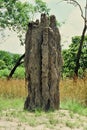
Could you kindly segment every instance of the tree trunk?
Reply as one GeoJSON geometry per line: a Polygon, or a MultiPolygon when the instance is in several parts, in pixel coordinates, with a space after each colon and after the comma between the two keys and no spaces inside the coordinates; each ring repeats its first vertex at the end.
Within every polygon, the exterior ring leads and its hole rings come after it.
{"type": "Polygon", "coordinates": [[[56,26],[56,20],[55,16],[51,16],[49,21],[45,14],[42,14],[41,16],[41,20],[40,24],[38,20],[36,20],[36,22],[29,23],[29,27],[26,35],[25,48],[25,66],[26,78],[28,82],[28,95],[25,102],[24,107],[25,109],[30,110],[34,110],[38,108],[40,108],[44,110],[54,109],[58,109],[59,107],[60,100],[59,99],[59,88],[60,72],[62,61],[61,55],[60,36],[58,28],[56,26]]]}
{"type": "Polygon", "coordinates": [[[75,73],[75,77],[78,77],[78,72],[80,65],[79,60],[80,62],[81,53],[84,40],[84,38],[87,26],[86,28],[86,24],[85,24],[82,34],[79,47],[78,50],[76,60],[76,64],[74,72],[75,73]]]}

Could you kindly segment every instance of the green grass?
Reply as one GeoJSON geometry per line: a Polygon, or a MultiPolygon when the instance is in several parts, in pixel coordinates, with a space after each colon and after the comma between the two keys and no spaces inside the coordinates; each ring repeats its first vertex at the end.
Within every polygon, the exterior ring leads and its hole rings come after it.
{"type": "Polygon", "coordinates": [[[61,103],[61,107],[62,109],[66,109],[72,111],[72,112],[77,113],[81,115],[87,116],[87,106],[82,105],[79,103],[75,101],[68,100],[66,101],[61,103]]]}
{"type": "Polygon", "coordinates": [[[0,97],[0,111],[10,109],[19,109],[23,108],[24,100],[23,98],[8,98],[0,97]]]}
{"type": "MultiPolygon", "coordinates": [[[[23,98],[8,98],[0,97],[0,111],[3,110],[11,109],[15,109],[19,110],[22,109],[23,111],[24,103],[25,99],[23,98]]],[[[79,103],[75,101],[73,101],[67,100],[66,102],[62,102],[60,107],[62,108],[60,109],[65,109],[66,111],[66,109],[71,111],[75,113],[81,114],[82,115],[87,116],[87,107],[82,105],[79,103]]],[[[36,118],[37,116],[41,116],[42,112],[41,110],[36,110],[35,113],[36,118]]],[[[50,111],[51,114],[53,112],[51,111],[50,111]]],[[[49,111],[48,114],[49,115],[49,111]]]]}
{"type": "MultiPolygon", "coordinates": [[[[21,98],[8,98],[0,97],[0,118],[4,117],[7,121],[14,121],[14,119],[16,119],[21,123],[26,123],[33,127],[35,127],[39,125],[45,125],[47,128],[54,129],[59,125],[61,124],[66,125],[64,126],[74,129],[72,128],[76,128],[80,127],[79,119],[78,117],[77,122],[72,122],[72,120],[73,120],[75,116],[74,113],[77,113],[82,115],[87,116],[87,107],[85,107],[76,102],[69,101],[61,103],[61,107],[60,111],[53,111],[45,112],[39,109],[34,112],[30,112],[26,111],[22,108],[24,108],[24,103],[25,99],[21,98]],[[66,111],[69,113],[68,117],[70,118],[66,119],[67,115],[65,108],[66,109],[70,111],[66,111]],[[61,111],[61,109],[65,110],[65,111],[61,111]]],[[[86,126],[84,126],[84,130],[86,129],[86,126]]]]}

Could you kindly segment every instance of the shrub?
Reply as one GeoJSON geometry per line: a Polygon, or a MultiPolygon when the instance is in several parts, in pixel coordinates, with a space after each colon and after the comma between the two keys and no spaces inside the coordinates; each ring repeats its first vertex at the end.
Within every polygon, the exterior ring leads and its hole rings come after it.
{"type": "Polygon", "coordinates": [[[24,67],[18,67],[15,72],[13,76],[15,78],[20,78],[20,79],[25,77],[25,71],[24,67]]]}
{"type": "Polygon", "coordinates": [[[0,78],[7,77],[9,74],[9,70],[7,69],[2,69],[4,70],[0,70],[0,78]]]}
{"type": "Polygon", "coordinates": [[[5,62],[2,60],[0,60],[0,70],[3,69],[7,68],[6,67],[5,62]]]}

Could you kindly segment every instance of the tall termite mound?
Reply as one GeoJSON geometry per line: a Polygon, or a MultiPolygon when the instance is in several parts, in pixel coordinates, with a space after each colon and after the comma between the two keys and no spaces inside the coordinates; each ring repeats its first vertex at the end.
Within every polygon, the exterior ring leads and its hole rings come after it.
{"type": "Polygon", "coordinates": [[[44,110],[54,109],[58,109],[59,107],[60,102],[59,95],[59,87],[60,73],[62,60],[61,55],[60,36],[60,34],[56,24],[56,19],[54,15],[50,16],[50,18],[48,18],[45,14],[41,14],[41,19],[39,23],[39,20],[36,20],[36,22],[32,22],[28,24],[28,30],[26,34],[25,47],[25,69],[26,77],[28,84],[28,95],[25,102],[24,107],[25,109],[30,110],[34,110],[38,108],[40,108],[44,110]]]}

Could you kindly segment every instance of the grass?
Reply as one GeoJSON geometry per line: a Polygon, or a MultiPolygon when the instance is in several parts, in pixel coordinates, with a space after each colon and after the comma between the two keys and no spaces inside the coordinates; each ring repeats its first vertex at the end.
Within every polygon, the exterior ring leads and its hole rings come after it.
{"type": "Polygon", "coordinates": [[[63,102],[67,101],[67,99],[71,100],[72,102],[76,102],[76,101],[84,105],[87,105],[87,78],[83,78],[85,79],[77,79],[77,81],[72,80],[74,79],[69,79],[61,80],[60,85],[60,96],[61,102],[63,102]]]}
{"type": "MultiPolygon", "coordinates": [[[[5,111],[11,109],[12,111],[11,115],[17,108],[17,111],[21,110],[19,111],[26,113],[28,112],[26,111],[24,111],[23,108],[25,99],[23,98],[8,98],[0,97],[0,112],[3,111],[5,111]]],[[[64,110],[62,109],[66,110],[70,110],[70,115],[72,119],[73,117],[73,113],[77,113],[81,115],[87,116],[87,107],[85,107],[82,105],[76,102],[68,101],[66,102],[62,102],[61,104],[61,108],[59,109],[64,110]]],[[[35,112],[35,117],[39,117],[43,115],[42,114],[45,112],[37,110],[35,112]]],[[[51,123],[52,123],[51,120],[53,117],[54,111],[49,111],[47,114],[49,118],[51,123]]],[[[65,114],[63,113],[61,113],[61,116],[65,116],[65,114]]]]}
{"type": "MultiPolygon", "coordinates": [[[[82,125],[78,122],[80,121],[82,123],[83,123],[80,118],[81,117],[75,117],[75,113],[78,113],[82,115],[87,116],[87,108],[84,107],[78,104],[74,103],[71,102],[71,101],[64,103],[61,104],[61,108],[60,111],[50,111],[45,113],[45,112],[38,110],[37,110],[34,112],[30,112],[26,111],[23,109],[25,98],[8,98],[0,97],[0,118],[3,118],[7,120],[7,121],[11,121],[11,122],[15,120],[15,119],[19,121],[18,125],[19,124],[26,123],[30,126],[35,127],[40,125],[44,125],[44,126],[53,130],[55,130],[58,125],[60,125],[61,128],[61,125],[59,124],[65,125],[65,126],[70,128],[72,129],[80,127],[82,125]],[[78,120],[73,122],[74,121],[72,120],[75,118],[78,120]],[[68,111],[68,115],[67,116],[67,111],[65,109],[69,110],[68,111]]],[[[84,126],[84,130],[86,129],[86,126],[84,126]]]]}
{"type": "Polygon", "coordinates": [[[0,112],[2,110],[6,110],[11,108],[12,109],[21,109],[22,108],[24,103],[23,104],[24,100],[23,98],[8,98],[0,97],[0,112]]]}
{"type": "Polygon", "coordinates": [[[14,79],[8,80],[4,79],[0,79],[0,95],[2,95],[4,97],[14,97],[12,98],[17,97],[26,97],[27,93],[27,89],[26,84],[24,79],[14,79]]]}
{"type": "MultiPolygon", "coordinates": [[[[75,82],[71,79],[69,79],[61,80],[60,85],[60,96],[61,104],[61,108],[66,109],[72,110],[74,112],[78,112],[78,113],[83,115],[87,115],[87,107],[85,107],[87,99],[87,78],[85,79],[78,79],[77,82],[75,82]]],[[[22,100],[23,102],[23,98],[25,99],[27,95],[27,89],[26,85],[25,80],[21,79],[14,79],[8,80],[4,79],[0,79],[0,96],[1,94],[0,101],[1,105],[0,106],[0,110],[8,107],[9,109],[10,105],[12,105],[14,109],[15,107],[17,108],[19,104],[22,104],[23,106],[22,100]],[[12,98],[11,102],[10,99],[10,98],[12,98]],[[15,103],[15,99],[16,97],[16,101],[15,103]],[[3,101],[2,99],[3,97],[3,101]],[[5,101],[6,99],[6,103],[5,101]]],[[[39,110],[37,111],[36,109],[36,116],[40,115],[41,114],[39,110]]]]}
{"type": "MultiPolygon", "coordinates": [[[[27,95],[27,90],[25,80],[21,79],[14,79],[8,80],[4,79],[0,79],[0,118],[4,117],[7,120],[11,121],[15,119],[19,120],[19,122],[27,123],[28,124],[33,127],[40,125],[42,125],[42,124],[51,129],[58,129],[56,128],[58,124],[64,124],[65,126],[70,128],[73,129],[81,126],[80,125],[79,120],[80,122],[80,117],[78,117],[78,121],[74,122],[73,121],[74,117],[75,119],[75,114],[77,113],[82,116],[86,116],[87,117],[87,96],[87,79],[78,79],[77,82],[72,81],[74,80],[69,79],[61,80],[60,85],[60,98],[61,102],[60,107],[60,111],[50,111],[46,113],[40,110],[37,110],[33,113],[28,112],[23,110],[24,104],[24,102],[27,95]],[[64,118],[67,116],[66,109],[69,112],[68,119],[64,118]]],[[[83,126],[84,128],[84,130],[86,130],[87,126],[83,126]]],[[[61,125],[59,126],[62,127],[61,125]]]]}
{"type": "Polygon", "coordinates": [[[80,124],[76,122],[73,122],[68,120],[65,122],[67,127],[71,128],[72,129],[81,127],[80,126],[80,124]]]}
{"type": "MultiPolygon", "coordinates": [[[[87,116],[87,107],[86,107],[83,105],[82,105],[79,103],[75,101],[68,100],[66,101],[61,103],[61,108],[64,109],[72,111],[75,113],[77,113],[81,115],[87,116]]],[[[72,115],[71,114],[71,116],[72,116],[72,115]]]]}
{"type": "MultiPolygon", "coordinates": [[[[76,82],[71,79],[67,79],[61,80],[60,85],[60,98],[61,102],[67,101],[67,99],[70,99],[72,101],[76,101],[84,105],[86,104],[87,106],[87,78],[83,78],[85,79],[78,79],[77,82],[76,82]]],[[[22,98],[27,96],[27,90],[26,83],[24,79],[14,79],[8,80],[4,79],[0,79],[0,95],[2,95],[4,97],[22,97],[22,98]]]]}

